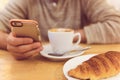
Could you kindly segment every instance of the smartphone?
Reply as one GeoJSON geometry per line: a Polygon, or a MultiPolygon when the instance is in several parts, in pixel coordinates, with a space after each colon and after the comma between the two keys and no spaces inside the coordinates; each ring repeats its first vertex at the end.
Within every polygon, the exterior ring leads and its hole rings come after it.
{"type": "Polygon", "coordinates": [[[41,41],[40,32],[40,30],[39,30],[37,21],[33,20],[29,20],[19,19],[11,19],[10,22],[11,30],[14,35],[18,37],[28,37],[32,38],[35,42],[37,42],[41,41]]]}

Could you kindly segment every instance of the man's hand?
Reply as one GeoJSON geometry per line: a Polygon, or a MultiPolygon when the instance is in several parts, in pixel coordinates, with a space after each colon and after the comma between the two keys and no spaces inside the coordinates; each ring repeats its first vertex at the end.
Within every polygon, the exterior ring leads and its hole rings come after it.
{"type": "Polygon", "coordinates": [[[15,37],[14,37],[12,33],[11,32],[8,36],[7,41],[7,49],[10,53],[11,52],[12,55],[17,59],[25,59],[30,57],[34,55],[39,53],[39,52],[43,50],[42,44],[39,42],[32,42],[34,41],[30,38],[15,37]]]}
{"type": "MultiPolygon", "coordinates": [[[[87,41],[85,34],[84,29],[78,29],[80,30],[75,30],[75,33],[79,32],[81,35],[81,43],[86,43],[87,41]]],[[[74,40],[75,41],[79,40],[78,39],[77,36],[74,40]]]]}

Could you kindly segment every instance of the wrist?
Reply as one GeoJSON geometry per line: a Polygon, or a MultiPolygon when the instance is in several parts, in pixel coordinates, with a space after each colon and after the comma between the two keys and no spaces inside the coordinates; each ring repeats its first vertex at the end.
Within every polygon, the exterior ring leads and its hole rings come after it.
{"type": "Polygon", "coordinates": [[[7,49],[7,40],[8,34],[2,31],[0,31],[1,36],[0,37],[0,49],[7,49]]]}

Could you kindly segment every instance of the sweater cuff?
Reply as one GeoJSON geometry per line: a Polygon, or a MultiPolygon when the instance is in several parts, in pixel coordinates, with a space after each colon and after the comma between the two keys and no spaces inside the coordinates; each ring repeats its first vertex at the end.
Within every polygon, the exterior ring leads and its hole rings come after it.
{"type": "MultiPolygon", "coordinates": [[[[102,39],[103,39],[101,35],[101,31],[100,31],[101,29],[99,27],[96,27],[96,25],[94,24],[87,26],[84,27],[85,35],[86,35],[87,42],[88,44],[92,44],[92,43],[101,43],[101,42],[104,42],[102,39]]],[[[98,25],[97,26],[98,26],[98,25]]]]}

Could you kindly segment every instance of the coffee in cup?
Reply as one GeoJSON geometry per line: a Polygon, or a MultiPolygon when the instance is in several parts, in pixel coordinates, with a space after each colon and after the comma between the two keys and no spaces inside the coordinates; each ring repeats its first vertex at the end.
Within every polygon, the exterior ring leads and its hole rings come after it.
{"type": "Polygon", "coordinates": [[[80,33],[74,33],[74,30],[73,29],[65,28],[54,28],[49,30],[48,31],[48,36],[52,49],[54,53],[61,54],[72,49],[74,48],[72,47],[78,46],[81,40],[81,36],[80,33]],[[76,36],[78,36],[78,41],[75,43],[73,43],[73,41],[76,36]]]}

